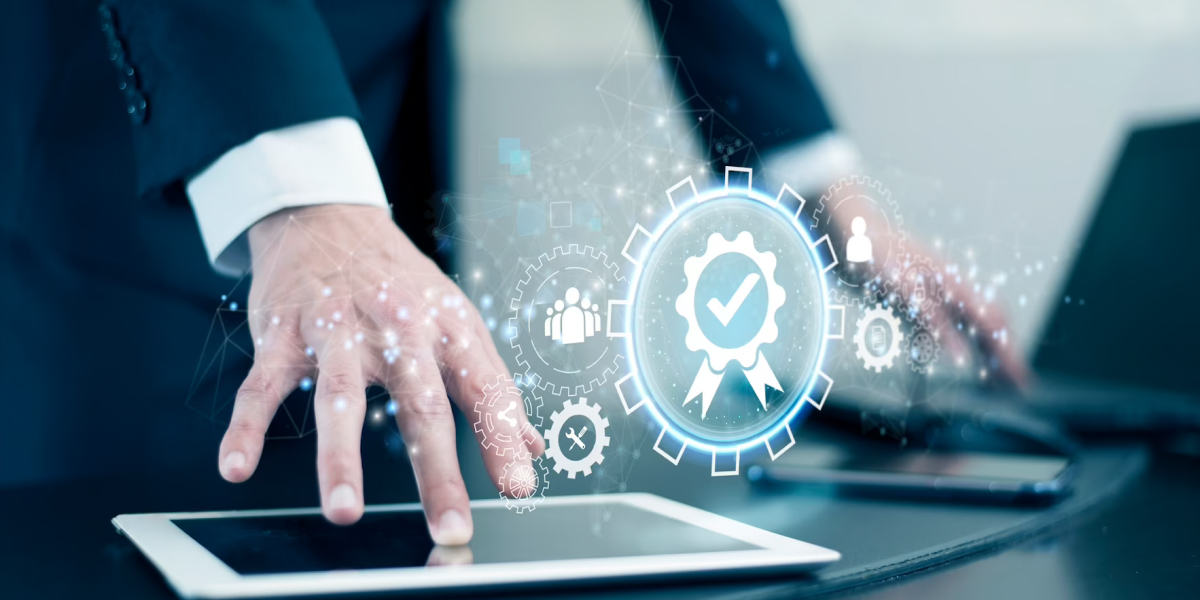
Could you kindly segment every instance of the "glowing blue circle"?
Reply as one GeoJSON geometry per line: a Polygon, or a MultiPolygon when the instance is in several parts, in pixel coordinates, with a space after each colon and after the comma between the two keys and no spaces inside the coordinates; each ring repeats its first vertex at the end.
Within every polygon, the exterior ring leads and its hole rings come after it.
{"type": "MultiPolygon", "coordinates": [[[[631,309],[625,313],[624,331],[629,332],[625,342],[627,352],[638,371],[634,378],[639,396],[650,400],[645,405],[659,424],[674,438],[693,448],[713,452],[736,452],[761,444],[780,435],[784,427],[806,416],[811,409],[811,405],[803,399],[810,397],[826,353],[825,334],[828,330],[828,286],[824,273],[820,272],[821,259],[814,246],[812,238],[793,215],[788,213],[771,198],[756,191],[741,189],[732,194],[723,187],[702,193],[688,202],[679,206],[650,233],[655,243],[647,244],[636,257],[636,267],[630,280],[631,309]],[[796,235],[815,273],[817,292],[809,299],[819,305],[819,323],[814,325],[818,332],[816,357],[803,381],[790,392],[787,409],[777,414],[770,424],[744,439],[716,440],[700,436],[685,430],[673,419],[665,415],[659,399],[648,390],[641,365],[649,358],[639,351],[637,329],[635,324],[644,268],[658,249],[657,241],[662,239],[666,232],[688,216],[697,206],[712,200],[727,202],[748,202],[771,210],[766,212],[775,216],[796,235]]],[[[780,262],[776,270],[796,267],[780,262]]],[[[733,371],[741,371],[740,366],[733,362],[733,371]]],[[[690,379],[681,383],[686,387],[692,383],[690,379]]],[[[725,376],[743,377],[740,373],[725,376]]]]}

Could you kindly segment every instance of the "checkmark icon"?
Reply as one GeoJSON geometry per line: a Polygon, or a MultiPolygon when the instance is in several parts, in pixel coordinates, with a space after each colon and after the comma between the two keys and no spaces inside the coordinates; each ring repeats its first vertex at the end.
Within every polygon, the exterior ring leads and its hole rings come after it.
{"type": "Polygon", "coordinates": [[[723,326],[727,326],[744,302],[759,280],[761,276],[756,273],[748,274],[734,294],[726,304],[722,304],[718,299],[712,298],[707,302],[706,306],[722,324],[723,326]]]}

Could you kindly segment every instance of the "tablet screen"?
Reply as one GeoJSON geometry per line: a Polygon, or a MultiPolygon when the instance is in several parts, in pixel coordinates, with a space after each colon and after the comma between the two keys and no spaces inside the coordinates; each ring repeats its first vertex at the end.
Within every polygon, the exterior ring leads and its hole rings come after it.
{"type": "MultiPolygon", "coordinates": [[[[319,515],[189,519],[178,519],[172,522],[233,570],[243,575],[361,569],[419,567],[438,563],[421,511],[369,512],[355,525],[347,527],[332,525],[319,515]]],[[[759,547],[697,526],[627,504],[615,503],[584,505],[544,505],[522,515],[499,507],[475,508],[472,513],[476,532],[467,552],[456,552],[454,562],[485,564],[751,550],[759,547]]]]}

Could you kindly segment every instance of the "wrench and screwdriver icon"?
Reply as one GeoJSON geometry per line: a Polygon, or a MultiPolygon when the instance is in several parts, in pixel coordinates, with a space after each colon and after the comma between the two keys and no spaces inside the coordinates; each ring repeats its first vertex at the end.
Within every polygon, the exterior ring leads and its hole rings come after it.
{"type": "MultiPolygon", "coordinates": [[[[573,442],[572,448],[586,448],[586,444],[582,441],[582,436],[587,434],[588,427],[584,426],[581,431],[577,434],[574,428],[569,428],[569,431],[564,435],[573,442]]],[[[515,401],[510,401],[509,405],[504,409],[496,413],[497,418],[506,422],[512,427],[517,427],[517,420],[513,417],[509,416],[508,413],[516,408],[517,404],[515,401]]]]}
{"type": "Polygon", "coordinates": [[[586,448],[586,446],[580,438],[587,433],[588,427],[585,425],[577,435],[574,428],[569,428],[569,431],[565,434],[573,443],[572,448],[586,448]]]}

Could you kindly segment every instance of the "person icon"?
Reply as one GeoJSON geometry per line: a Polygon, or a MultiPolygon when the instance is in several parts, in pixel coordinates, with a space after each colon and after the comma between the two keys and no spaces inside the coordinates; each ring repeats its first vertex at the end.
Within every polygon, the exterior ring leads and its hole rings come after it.
{"type": "Polygon", "coordinates": [[[590,299],[585,297],[581,300],[580,305],[584,312],[585,330],[585,336],[590,337],[594,335],[595,330],[594,315],[589,310],[592,306],[590,299]]]}
{"type": "Polygon", "coordinates": [[[557,300],[552,308],[548,307],[546,312],[547,316],[545,323],[545,335],[549,337],[553,340],[559,340],[561,337],[561,330],[562,312],[564,308],[564,304],[562,300],[557,300]]]}
{"type": "Polygon", "coordinates": [[[862,217],[858,216],[853,218],[851,225],[852,236],[848,241],[846,247],[846,258],[849,262],[856,263],[870,262],[873,258],[873,251],[871,239],[865,235],[866,231],[866,222],[862,217]]]}
{"type": "MultiPolygon", "coordinates": [[[[601,317],[599,313],[599,305],[596,303],[592,303],[590,307],[593,327],[589,336],[598,333],[602,330],[601,317]]],[[[586,305],[584,308],[588,308],[586,305]]]]}
{"type": "Polygon", "coordinates": [[[585,311],[577,305],[580,299],[580,294],[578,288],[572,287],[565,292],[566,309],[562,311],[562,321],[561,340],[563,344],[572,344],[584,342],[587,336],[586,329],[585,311]]]}
{"type": "Polygon", "coordinates": [[[601,315],[599,313],[599,305],[593,302],[588,298],[583,298],[579,304],[584,311],[585,317],[585,332],[587,337],[591,337],[603,330],[602,329],[601,315]]]}

